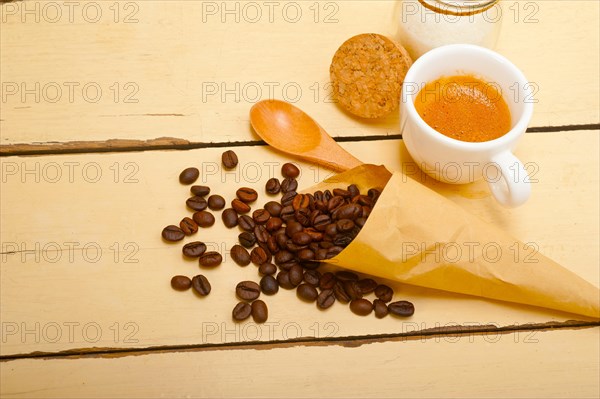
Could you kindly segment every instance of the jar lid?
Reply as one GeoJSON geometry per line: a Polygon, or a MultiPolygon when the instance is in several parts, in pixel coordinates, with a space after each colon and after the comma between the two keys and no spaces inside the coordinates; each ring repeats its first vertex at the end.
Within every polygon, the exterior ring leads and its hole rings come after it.
{"type": "Polygon", "coordinates": [[[478,14],[494,6],[500,0],[418,0],[423,6],[438,13],[451,15],[464,16],[478,14]]]}

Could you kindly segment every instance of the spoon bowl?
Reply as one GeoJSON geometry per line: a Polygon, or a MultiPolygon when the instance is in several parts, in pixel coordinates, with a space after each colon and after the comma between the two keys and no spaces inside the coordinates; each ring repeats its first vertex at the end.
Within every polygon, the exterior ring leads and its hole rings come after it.
{"type": "Polygon", "coordinates": [[[344,171],[363,164],[336,143],[318,123],[300,109],[289,103],[278,100],[265,100],[257,103],[250,109],[250,122],[257,134],[267,143],[278,150],[338,171],[344,171]]]}

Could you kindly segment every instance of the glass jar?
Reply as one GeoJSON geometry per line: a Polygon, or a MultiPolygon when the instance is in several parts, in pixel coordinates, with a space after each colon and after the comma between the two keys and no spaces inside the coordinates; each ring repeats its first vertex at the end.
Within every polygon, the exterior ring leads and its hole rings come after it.
{"type": "Polygon", "coordinates": [[[474,44],[493,49],[496,44],[499,34],[502,18],[502,10],[499,4],[499,0],[401,0],[399,16],[400,20],[398,34],[400,43],[405,47],[414,60],[433,48],[448,44],[464,43],[474,44]]]}

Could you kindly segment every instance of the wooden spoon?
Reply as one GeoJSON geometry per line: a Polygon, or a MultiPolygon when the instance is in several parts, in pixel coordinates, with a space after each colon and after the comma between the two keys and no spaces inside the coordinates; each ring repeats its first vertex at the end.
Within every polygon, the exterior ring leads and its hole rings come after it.
{"type": "Polygon", "coordinates": [[[266,142],[273,147],[281,151],[327,167],[339,171],[344,171],[363,164],[340,146],[314,120],[300,109],[289,103],[278,100],[265,100],[257,103],[250,109],[250,122],[257,134],[266,142]]]}

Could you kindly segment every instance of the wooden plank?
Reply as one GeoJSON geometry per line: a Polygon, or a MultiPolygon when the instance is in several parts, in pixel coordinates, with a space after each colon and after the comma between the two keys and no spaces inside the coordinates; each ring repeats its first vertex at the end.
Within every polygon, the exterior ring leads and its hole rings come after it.
{"type": "MultiPolygon", "coordinates": [[[[397,30],[399,3],[390,1],[277,2],[273,9],[265,2],[240,2],[182,1],[98,2],[82,3],[72,9],[59,2],[25,1],[2,4],[0,54],[2,90],[1,145],[42,143],[40,149],[57,142],[123,140],[149,140],[168,136],[170,141],[209,142],[246,141],[256,139],[246,122],[249,109],[256,100],[273,97],[294,101],[314,117],[334,136],[386,135],[399,133],[398,115],[378,121],[362,122],[347,115],[329,101],[328,68],[332,55],[342,42],[355,34],[372,31],[394,36],[397,30]],[[255,7],[262,17],[253,24],[255,7]]],[[[597,94],[599,65],[599,2],[577,0],[564,7],[564,2],[555,0],[533,2],[504,0],[504,20],[497,50],[514,61],[539,88],[532,126],[564,125],[598,123],[600,104],[597,94]]]]}
{"type": "Polygon", "coordinates": [[[1,393],[4,398],[38,398],[136,397],[143,398],[166,397],[306,397],[415,398],[419,397],[478,398],[514,397],[525,398],[596,398],[600,395],[599,327],[582,330],[566,330],[544,332],[530,331],[504,335],[469,335],[366,344],[358,347],[326,346],[275,348],[268,350],[244,349],[155,354],[108,359],[94,358],[36,360],[19,360],[0,363],[1,393]]]}
{"type": "MultiPolygon", "coordinates": [[[[213,285],[213,293],[202,300],[189,293],[173,292],[168,283],[173,274],[198,275],[197,262],[182,259],[180,245],[169,245],[161,241],[160,229],[190,214],[183,204],[190,192],[176,181],[180,170],[192,165],[201,168],[205,181],[216,192],[230,199],[241,184],[259,188],[287,159],[266,147],[240,147],[235,149],[241,161],[236,173],[226,173],[219,166],[222,149],[214,148],[196,150],[1,158],[2,184],[0,192],[2,244],[0,275],[1,317],[4,336],[0,354],[4,356],[37,351],[54,352],[78,348],[125,348],[170,345],[211,344],[258,340],[268,341],[307,337],[339,337],[408,332],[450,326],[506,326],[582,319],[578,316],[394,284],[398,297],[414,301],[418,312],[410,319],[365,320],[350,313],[345,306],[337,305],[325,312],[297,300],[294,292],[283,291],[273,298],[266,298],[270,311],[270,324],[257,329],[251,322],[237,326],[230,321],[230,312],[236,302],[234,287],[239,280],[259,278],[254,266],[239,268],[229,259],[216,270],[203,270],[213,285]]],[[[525,137],[516,154],[536,172],[532,199],[520,209],[501,209],[490,196],[483,182],[461,188],[425,182],[484,219],[497,224],[525,242],[533,242],[546,254],[597,286],[600,280],[599,262],[598,155],[587,149],[599,147],[598,131],[534,134],[525,137]]],[[[387,164],[392,171],[411,167],[401,140],[343,143],[344,147],[366,162],[387,164]]],[[[220,222],[193,237],[226,254],[235,242],[238,230],[226,230],[220,222]]],[[[307,187],[327,177],[331,172],[302,164],[301,187],[307,187]]],[[[268,201],[262,193],[258,205],[268,201]]]]}

